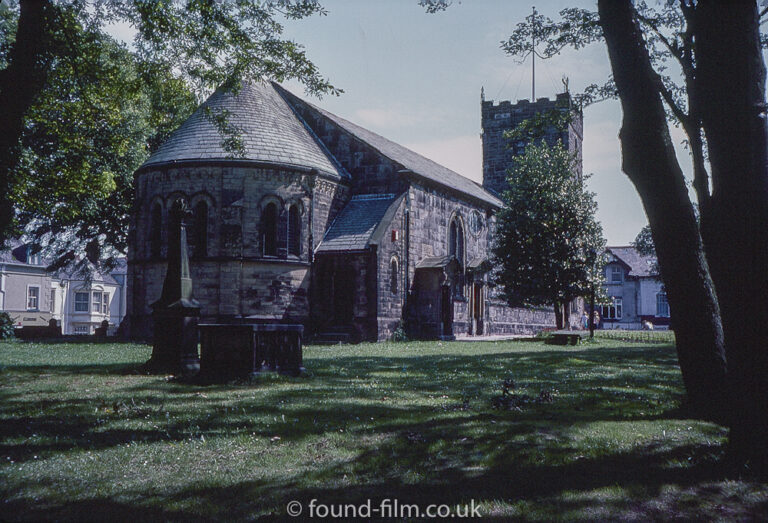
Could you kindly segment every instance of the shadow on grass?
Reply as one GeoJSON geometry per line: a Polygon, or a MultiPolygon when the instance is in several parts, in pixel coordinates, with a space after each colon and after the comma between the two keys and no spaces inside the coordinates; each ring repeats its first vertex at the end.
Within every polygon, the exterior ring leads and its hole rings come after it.
{"type": "MultiPolygon", "coordinates": [[[[33,519],[77,519],[94,514],[119,514],[118,520],[178,520],[252,519],[255,515],[283,517],[286,502],[356,503],[387,498],[419,505],[468,503],[473,500],[497,500],[508,505],[539,505],[540,519],[573,512],[594,520],[616,517],[669,517],[689,495],[667,493],[668,484],[715,501],[729,494],[720,487],[705,484],[724,478],[719,443],[664,438],[616,447],[597,437],[585,444],[600,423],[622,421],[645,423],[678,417],[681,388],[674,350],[656,347],[572,348],[519,351],[485,347],[479,353],[377,356],[318,351],[304,361],[312,376],[301,378],[272,376],[250,383],[198,386],[147,377],[111,389],[95,400],[79,397],[56,400],[13,394],[0,407],[0,453],[19,463],[78,449],[107,449],[132,442],[175,442],[205,438],[271,437],[280,433],[282,445],[306,446],[319,455],[333,451],[323,448],[334,434],[344,433],[355,442],[354,459],[326,459],[285,479],[187,487],[145,501],[125,503],[96,496],[52,508],[20,500],[4,506],[9,512],[33,519]],[[500,380],[515,380],[515,394],[551,393],[551,402],[525,404],[521,410],[493,410],[490,398],[501,393],[500,380]],[[601,489],[614,492],[601,498],[592,491],[601,489]],[[657,506],[643,506],[650,497],[658,501],[657,506]]],[[[48,373],[100,376],[118,371],[119,365],[41,366],[48,373]]],[[[767,511],[763,501],[744,506],[750,515],[767,511]]],[[[714,516],[693,506],[685,512],[686,518],[714,516]]],[[[13,366],[14,371],[33,372],[37,367],[13,366]]]]}
{"type": "MultiPolygon", "coordinates": [[[[268,424],[253,425],[253,418],[283,415],[302,420],[283,437],[294,440],[321,434],[331,427],[346,430],[404,431],[421,422],[431,423],[436,419],[477,417],[484,422],[526,424],[543,422],[560,424],[665,419],[680,415],[676,405],[681,393],[674,386],[677,371],[671,356],[657,349],[622,349],[611,362],[606,349],[573,350],[565,349],[521,353],[499,352],[476,355],[443,355],[388,357],[356,356],[309,358],[304,362],[313,375],[302,378],[272,376],[252,382],[211,385],[189,385],[149,376],[134,385],[123,386],[100,398],[34,399],[21,392],[3,392],[0,450],[17,461],[79,447],[106,448],[136,441],[183,440],[200,435],[243,434],[271,435],[275,430],[268,424]],[[545,390],[553,393],[553,402],[526,406],[521,411],[491,410],[491,398],[501,393],[499,381],[511,376],[532,397],[545,390]],[[239,410],[222,407],[222,397],[232,390],[256,393],[238,401],[239,410]],[[56,442],[49,444],[9,443],[34,437],[56,442]],[[408,403],[412,397],[433,399],[429,405],[408,403]],[[126,424],[144,428],[123,430],[126,424]]],[[[107,364],[103,365],[10,366],[18,372],[62,375],[134,375],[137,365],[107,364]]]]}

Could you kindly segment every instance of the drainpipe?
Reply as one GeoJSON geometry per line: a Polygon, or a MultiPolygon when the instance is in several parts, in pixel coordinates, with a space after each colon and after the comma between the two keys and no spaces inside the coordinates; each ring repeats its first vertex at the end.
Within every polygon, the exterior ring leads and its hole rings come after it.
{"type": "Polygon", "coordinates": [[[0,310],[5,310],[5,283],[6,273],[5,275],[6,267],[3,263],[0,267],[0,310]]]}
{"type": "Polygon", "coordinates": [[[410,290],[410,220],[411,198],[411,189],[409,185],[406,194],[406,208],[404,213],[405,223],[405,250],[404,255],[405,269],[404,288],[406,301],[410,290]]]}

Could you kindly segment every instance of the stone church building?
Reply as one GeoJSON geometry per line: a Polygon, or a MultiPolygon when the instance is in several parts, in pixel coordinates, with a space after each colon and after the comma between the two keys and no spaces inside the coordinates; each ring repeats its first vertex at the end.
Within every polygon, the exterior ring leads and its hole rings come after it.
{"type": "Polygon", "coordinates": [[[135,172],[136,202],[128,262],[129,327],[133,337],[151,337],[151,304],[160,297],[166,262],[169,211],[174,200],[185,198],[192,213],[187,227],[194,295],[201,305],[201,321],[284,322],[304,324],[309,335],[335,337],[341,341],[386,340],[401,325],[412,337],[429,338],[531,332],[555,325],[552,311],[515,309],[498,300],[489,282],[489,254],[496,214],[502,204],[497,196],[470,180],[414,152],[301,99],[273,82],[246,84],[236,93],[218,90],[135,172]],[[243,147],[229,151],[211,115],[227,110],[229,123],[243,147]]]}

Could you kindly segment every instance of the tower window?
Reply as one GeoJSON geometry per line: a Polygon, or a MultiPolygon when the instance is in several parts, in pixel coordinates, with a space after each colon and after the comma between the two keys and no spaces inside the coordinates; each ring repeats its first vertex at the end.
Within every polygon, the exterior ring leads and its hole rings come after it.
{"type": "Polygon", "coordinates": [[[266,256],[277,256],[277,205],[274,203],[268,203],[262,212],[261,220],[263,253],[266,256]]]}
{"type": "Polygon", "coordinates": [[[300,214],[298,205],[292,205],[289,210],[288,223],[288,251],[290,255],[300,256],[301,252],[301,229],[300,214]]]}

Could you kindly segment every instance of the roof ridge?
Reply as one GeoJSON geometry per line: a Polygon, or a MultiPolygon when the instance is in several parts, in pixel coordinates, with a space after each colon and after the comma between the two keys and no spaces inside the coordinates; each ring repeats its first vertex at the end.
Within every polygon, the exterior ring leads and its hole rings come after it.
{"type": "Polygon", "coordinates": [[[320,107],[296,95],[278,83],[273,81],[273,85],[277,88],[278,92],[285,93],[290,97],[297,99],[333,122],[383,156],[411,171],[415,174],[451,189],[456,190],[468,196],[499,206],[503,205],[500,199],[475,181],[462,175],[443,165],[407,147],[320,107]],[[406,165],[407,160],[395,158],[390,154],[361,135],[359,131],[369,134],[381,140],[392,147],[406,151],[410,154],[415,155],[420,160],[460,178],[462,182],[472,184],[474,190],[478,191],[478,194],[472,194],[468,191],[450,184],[449,181],[443,181],[406,165]]]}

